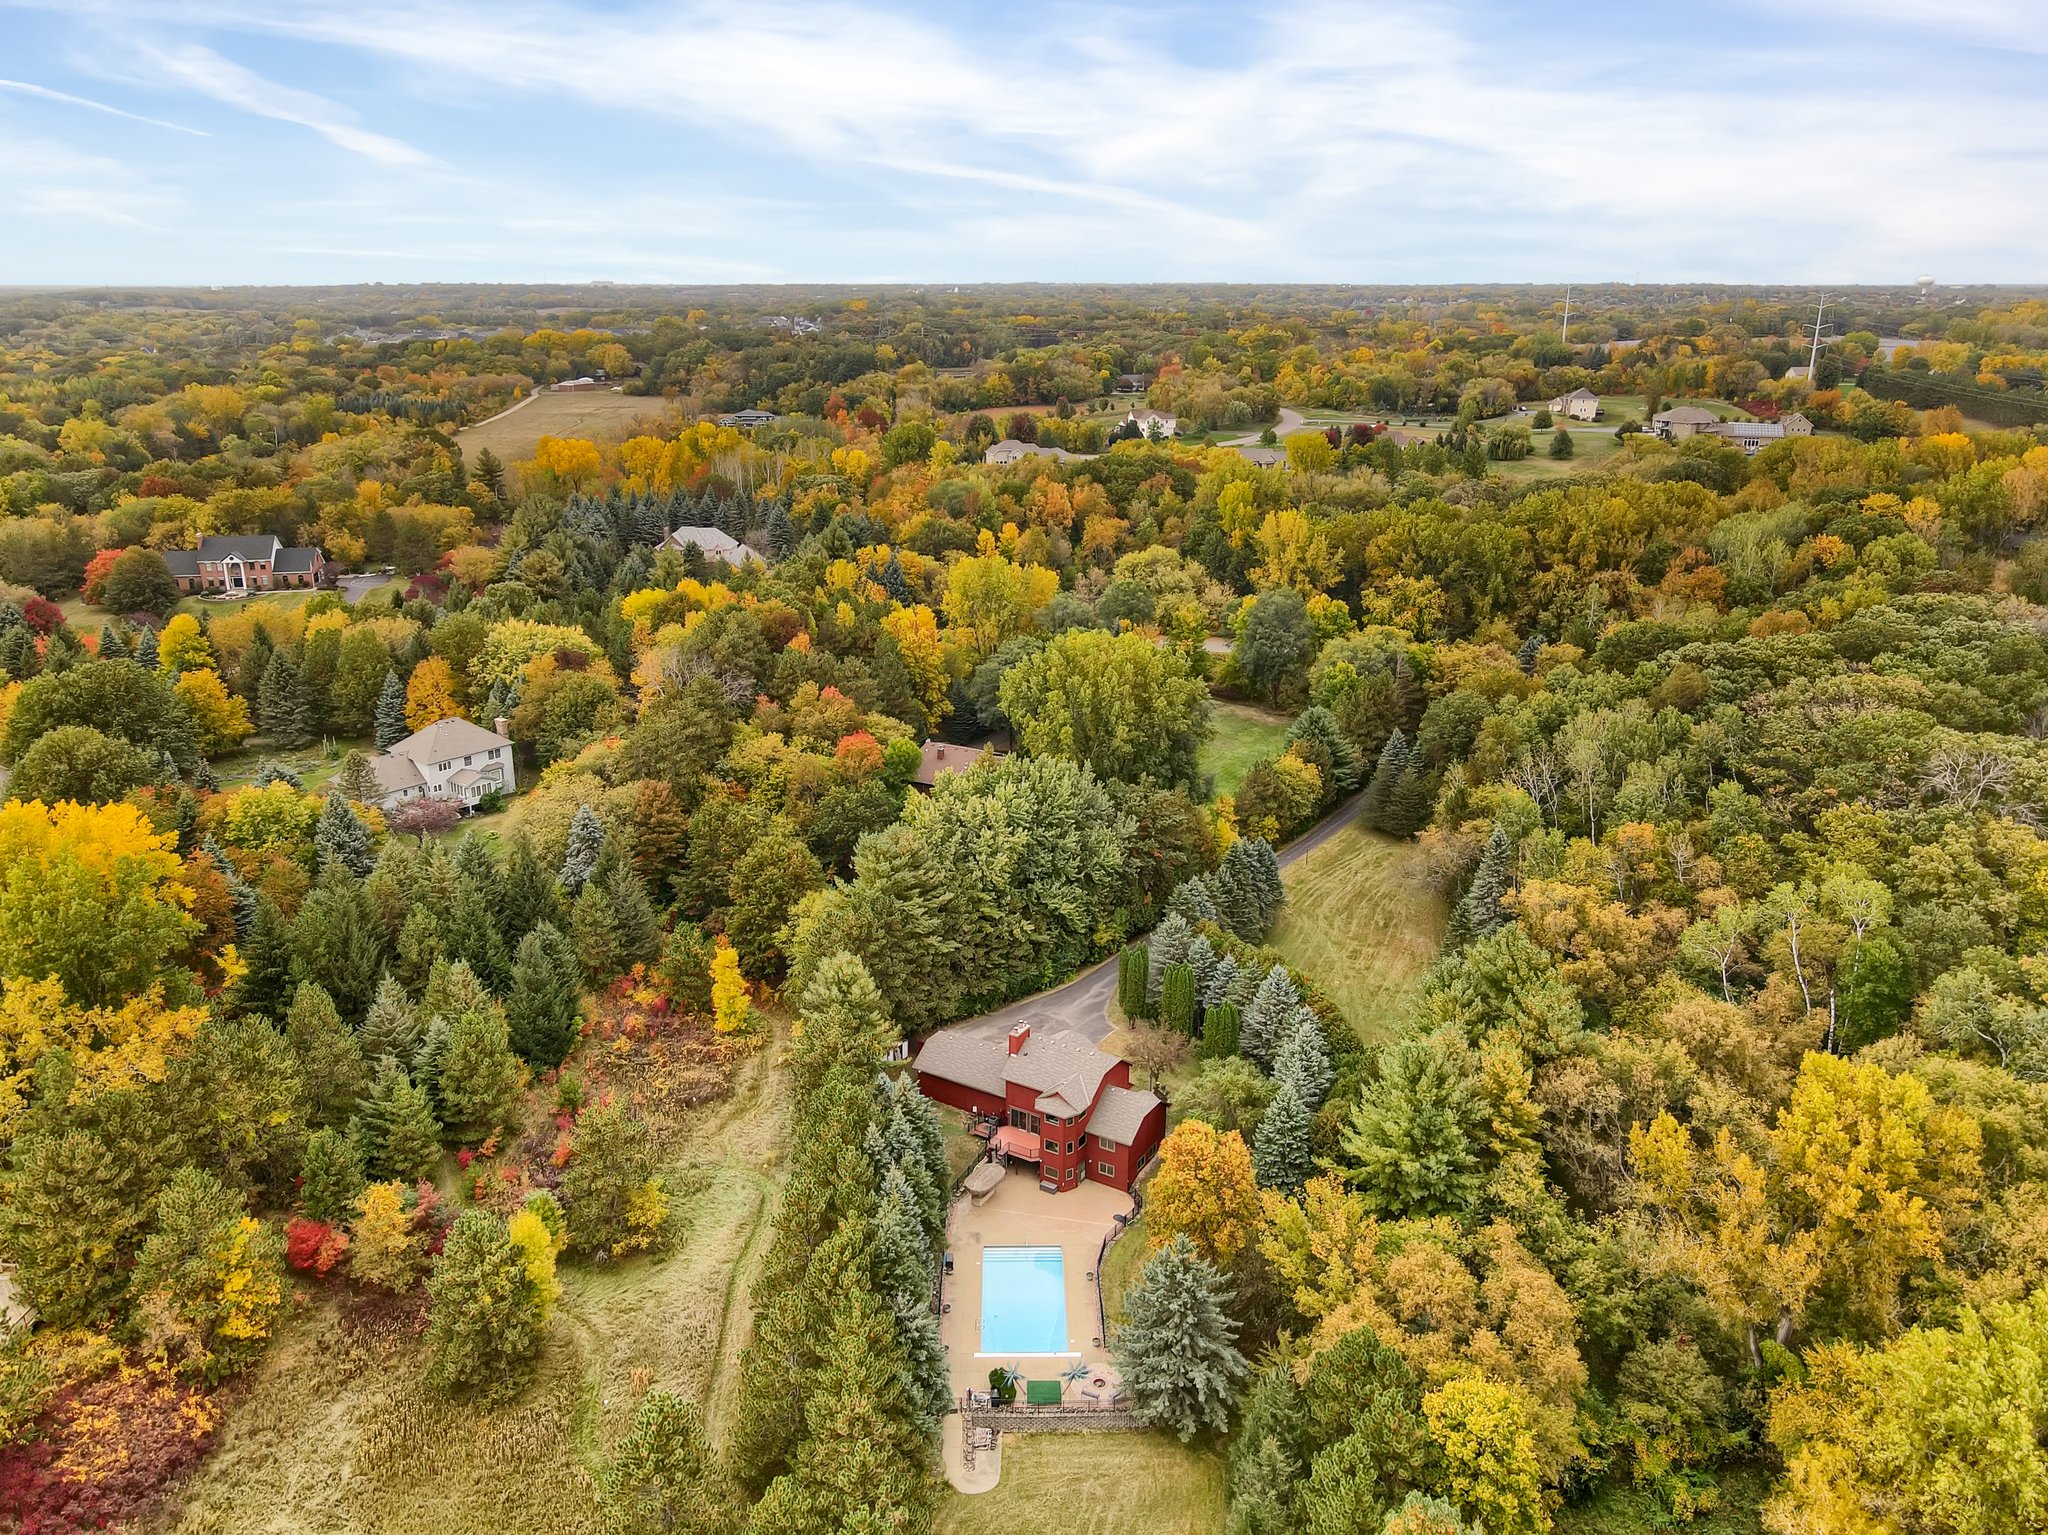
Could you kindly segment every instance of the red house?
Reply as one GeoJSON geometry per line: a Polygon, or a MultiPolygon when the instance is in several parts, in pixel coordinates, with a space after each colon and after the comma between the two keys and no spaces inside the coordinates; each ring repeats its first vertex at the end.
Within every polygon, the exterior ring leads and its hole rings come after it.
{"type": "Polygon", "coordinates": [[[1040,1164],[1041,1187],[1056,1193],[1090,1179],[1127,1191],[1164,1136],[1165,1104],[1151,1092],[1132,1088],[1129,1064],[1069,1029],[1034,1034],[1030,1023],[1019,1023],[1000,1041],[958,1030],[938,1032],[925,1041],[914,1062],[921,1091],[935,1100],[1001,1123],[991,1145],[1010,1156],[1040,1164]]]}

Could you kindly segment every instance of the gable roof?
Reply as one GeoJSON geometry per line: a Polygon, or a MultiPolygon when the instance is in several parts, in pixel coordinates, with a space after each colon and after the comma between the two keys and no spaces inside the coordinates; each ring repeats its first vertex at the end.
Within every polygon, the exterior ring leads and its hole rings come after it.
{"type": "Polygon", "coordinates": [[[246,561],[272,561],[283,546],[275,535],[209,535],[201,538],[197,552],[197,558],[204,561],[216,561],[234,557],[246,561]]]}
{"type": "Polygon", "coordinates": [[[1712,412],[1699,406],[1683,405],[1658,413],[1652,418],[1654,423],[1678,425],[1705,425],[1719,422],[1720,418],[1712,412]]]}
{"type": "Polygon", "coordinates": [[[1150,1091],[1124,1088],[1112,1085],[1104,1090],[1086,1126],[1087,1131],[1101,1140],[1122,1145],[1134,1143],[1146,1117],[1163,1102],[1150,1091]]]}
{"type": "Polygon", "coordinates": [[[424,785],[425,780],[417,764],[409,758],[380,752],[371,755],[367,760],[373,774],[379,794],[386,795],[424,785]]]}
{"type": "Polygon", "coordinates": [[[437,762],[498,747],[511,747],[510,739],[464,719],[451,717],[442,719],[395,743],[389,749],[389,754],[411,759],[414,763],[437,762]]]}
{"type": "Polygon", "coordinates": [[[1036,1093],[1035,1108],[1041,1113],[1068,1119],[1087,1112],[1102,1088],[1103,1079],[1119,1064],[1119,1058],[1103,1051],[1077,1032],[1063,1029],[1041,1032],[1035,1029],[1017,1052],[1010,1052],[1008,1038],[973,1035],[957,1030],[937,1032],[926,1040],[915,1061],[915,1070],[1001,1098],[1011,1083],[1036,1093]]]}
{"type": "Polygon", "coordinates": [[[1592,399],[1597,401],[1599,397],[1597,393],[1586,387],[1582,386],[1559,398],[1566,399],[1592,399]]]}
{"type": "Polygon", "coordinates": [[[167,550],[162,553],[167,567],[174,577],[197,578],[199,574],[199,553],[195,550],[167,550]]]}
{"type": "Polygon", "coordinates": [[[749,547],[717,527],[689,527],[676,528],[666,536],[659,547],[676,550],[694,546],[707,557],[734,565],[761,558],[749,547]]]}

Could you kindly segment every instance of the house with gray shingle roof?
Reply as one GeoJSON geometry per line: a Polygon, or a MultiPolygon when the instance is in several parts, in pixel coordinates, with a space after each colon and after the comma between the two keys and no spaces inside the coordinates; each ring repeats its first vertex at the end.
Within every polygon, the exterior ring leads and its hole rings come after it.
{"type": "Polygon", "coordinates": [[[318,547],[287,547],[274,535],[259,535],[210,535],[202,538],[196,550],[166,551],[163,558],[182,591],[221,595],[242,595],[250,592],[309,588],[322,584],[328,565],[318,547]]]}
{"type": "Polygon", "coordinates": [[[1062,1028],[1037,1031],[1027,1021],[997,1038],[972,1025],[937,1031],[926,1040],[913,1062],[920,1088],[928,1097],[997,1124],[991,1143],[994,1153],[1038,1165],[1041,1187],[1057,1192],[1092,1180],[1128,1191],[1165,1134],[1165,1104],[1153,1093],[1131,1086],[1129,1062],[1105,1051],[1078,1032],[1062,1028]]]}

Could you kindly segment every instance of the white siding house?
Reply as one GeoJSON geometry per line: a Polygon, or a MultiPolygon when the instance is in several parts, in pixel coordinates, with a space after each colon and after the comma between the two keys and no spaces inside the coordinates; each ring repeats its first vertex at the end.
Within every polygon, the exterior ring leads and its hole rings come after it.
{"type": "Polygon", "coordinates": [[[388,809],[411,800],[441,798],[471,808],[487,793],[512,793],[516,786],[511,740],[503,733],[505,722],[501,717],[494,731],[459,718],[445,718],[368,758],[377,782],[379,808],[388,809]]]}

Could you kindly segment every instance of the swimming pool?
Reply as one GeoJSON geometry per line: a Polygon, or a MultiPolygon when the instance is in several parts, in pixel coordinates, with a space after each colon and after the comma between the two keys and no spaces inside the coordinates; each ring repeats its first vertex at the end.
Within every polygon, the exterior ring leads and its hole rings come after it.
{"type": "Polygon", "coordinates": [[[1062,1249],[1055,1246],[985,1247],[982,1256],[981,1352],[986,1355],[1064,1354],[1069,1351],[1062,1249]]]}

